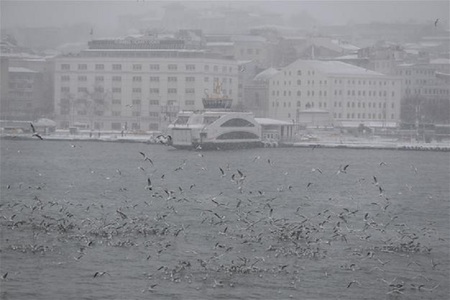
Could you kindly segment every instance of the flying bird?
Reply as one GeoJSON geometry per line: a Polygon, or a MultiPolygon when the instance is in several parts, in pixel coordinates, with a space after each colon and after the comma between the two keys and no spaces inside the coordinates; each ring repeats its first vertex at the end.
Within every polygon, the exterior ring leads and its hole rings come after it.
{"type": "Polygon", "coordinates": [[[158,135],[156,138],[157,141],[162,144],[167,145],[171,145],[172,139],[173,138],[169,135],[158,135]]]}
{"type": "Polygon", "coordinates": [[[36,136],[37,137],[41,140],[43,140],[43,138],[37,133],[33,124],[31,123],[30,122],[31,128],[33,133],[32,136],[36,136]]]}
{"type": "Polygon", "coordinates": [[[145,153],[141,152],[138,152],[143,156],[144,160],[145,161],[149,161],[153,166],[153,161],[148,157],[147,156],[145,153]]]}
{"type": "Polygon", "coordinates": [[[434,25],[436,28],[439,20],[439,19],[440,18],[437,18],[434,23],[434,25]]]}
{"type": "Polygon", "coordinates": [[[147,182],[147,184],[146,189],[151,190],[152,190],[152,185],[150,177],[148,177],[147,182]]]}

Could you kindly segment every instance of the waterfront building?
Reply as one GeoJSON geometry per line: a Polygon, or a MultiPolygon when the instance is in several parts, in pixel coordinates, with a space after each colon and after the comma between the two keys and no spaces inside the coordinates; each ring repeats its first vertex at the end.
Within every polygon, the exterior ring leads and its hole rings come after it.
{"type": "Polygon", "coordinates": [[[149,36],[130,37],[123,39],[94,40],[89,43],[89,48],[76,55],[68,55],[57,57],[55,61],[55,109],[58,126],[65,128],[77,126],[98,130],[160,130],[172,122],[179,110],[203,110],[202,98],[213,90],[214,82],[220,81],[223,95],[235,99],[238,92],[238,63],[233,59],[207,51],[198,42],[192,43],[184,39],[167,38],[163,39],[148,35],[149,36]]]}
{"type": "Polygon", "coordinates": [[[44,91],[43,78],[42,73],[26,68],[20,67],[13,67],[9,66],[7,80],[8,78],[8,93],[5,100],[2,95],[1,119],[6,120],[34,120],[39,115],[35,115],[40,111],[41,102],[39,101],[43,99],[44,91]]]}
{"type": "Polygon", "coordinates": [[[372,127],[398,127],[399,118],[401,93],[401,80],[396,77],[386,75],[352,65],[336,61],[297,60],[280,71],[269,79],[269,117],[299,124],[303,123],[300,117],[304,111],[315,110],[328,112],[333,119],[332,125],[340,127],[357,127],[362,124],[372,127]]]}

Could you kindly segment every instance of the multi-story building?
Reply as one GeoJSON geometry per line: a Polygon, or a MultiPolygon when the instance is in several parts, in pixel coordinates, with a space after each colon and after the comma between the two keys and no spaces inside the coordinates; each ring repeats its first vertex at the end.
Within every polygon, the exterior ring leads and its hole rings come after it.
{"type": "Polygon", "coordinates": [[[221,55],[208,52],[195,46],[191,46],[183,40],[170,39],[162,40],[152,37],[148,38],[131,38],[119,40],[97,40],[89,43],[89,48],[74,56],[62,56],[55,59],[55,108],[58,125],[65,128],[82,124],[92,129],[105,130],[161,130],[173,119],[179,110],[196,110],[203,109],[202,100],[206,93],[213,90],[214,82],[220,81],[223,95],[236,99],[238,91],[238,64],[234,59],[225,58],[221,55]]]}
{"type": "Polygon", "coordinates": [[[8,104],[8,100],[9,76],[9,59],[6,57],[1,56],[0,59],[1,59],[0,68],[1,68],[0,79],[0,119],[4,119],[4,112],[8,104]]]}
{"type": "Polygon", "coordinates": [[[422,62],[406,64],[399,64],[396,69],[396,74],[401,77],[403,81],[402,90],[402,114],[403,122],[411,124],[417,123],[446,124],[450,123],[450,87],[447,79],[450,72],[450,59],[434,59],[428,62],[422,62]]]}
{"type": "Polygon", "coordinates": [[[394,127],[398,125],[399,119],[401,92],[401,80],[395,77],[389,76],[352,65],[336,61],[296,60],[269,79],[269,116],[274,118],[297,123],[302,123],[299,117],[309,110],[321,112],[328,112],[333,120],[333,126],[355,127],[364,124],[375,127],[394,127]]]}
{"type": "Polygon", "coordinates": [[[39,111],[40,103],[37,99],[42,99],[44,94],[42,80],[42,73],[37,72],[30,69],[19,67],[8,67],[8,95],[6,101],[2,102],[1,118],[7,120],[33,120],[40,116],[35,114],[39,111]]]}

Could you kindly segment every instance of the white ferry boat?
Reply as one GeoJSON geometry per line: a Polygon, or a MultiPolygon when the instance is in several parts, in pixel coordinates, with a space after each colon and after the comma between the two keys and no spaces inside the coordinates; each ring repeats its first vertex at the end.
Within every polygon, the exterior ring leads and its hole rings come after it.
{"type": "Polygon", "coordinates": [[[215,149],[219,150],[226,149],[235,149],[261,147],[263,146],[261,139],[261,125],[254,118],[253,112],[240,112],[231,110],[232,99],[221,96],[218,92],[220,89],[220,85],[215,88],[216,95],[208,96],[203,99],[203,105],[205,110],[197,111],[180,111],[175,121],[169,125],[169,133],[171,137],[171,146],[181,149],[215,149]]]}

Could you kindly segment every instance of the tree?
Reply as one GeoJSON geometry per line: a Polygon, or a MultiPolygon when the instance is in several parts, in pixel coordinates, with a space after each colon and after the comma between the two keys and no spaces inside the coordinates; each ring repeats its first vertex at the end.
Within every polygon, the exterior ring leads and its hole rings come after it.
{"type": "Polygon", "coordinates": [[[81,115],[86,115],[89,122],[89,125],[92,130],[95,116],[96,117],[104,116],[106,108],[109,106],[109,101],[110,96],[108,92],[106,92],[102,86],[94,86],[93,89],[88,90],[84,93],[83,98],[77,99],[75,102],[75,106],[80,109],[81,115]]]}

